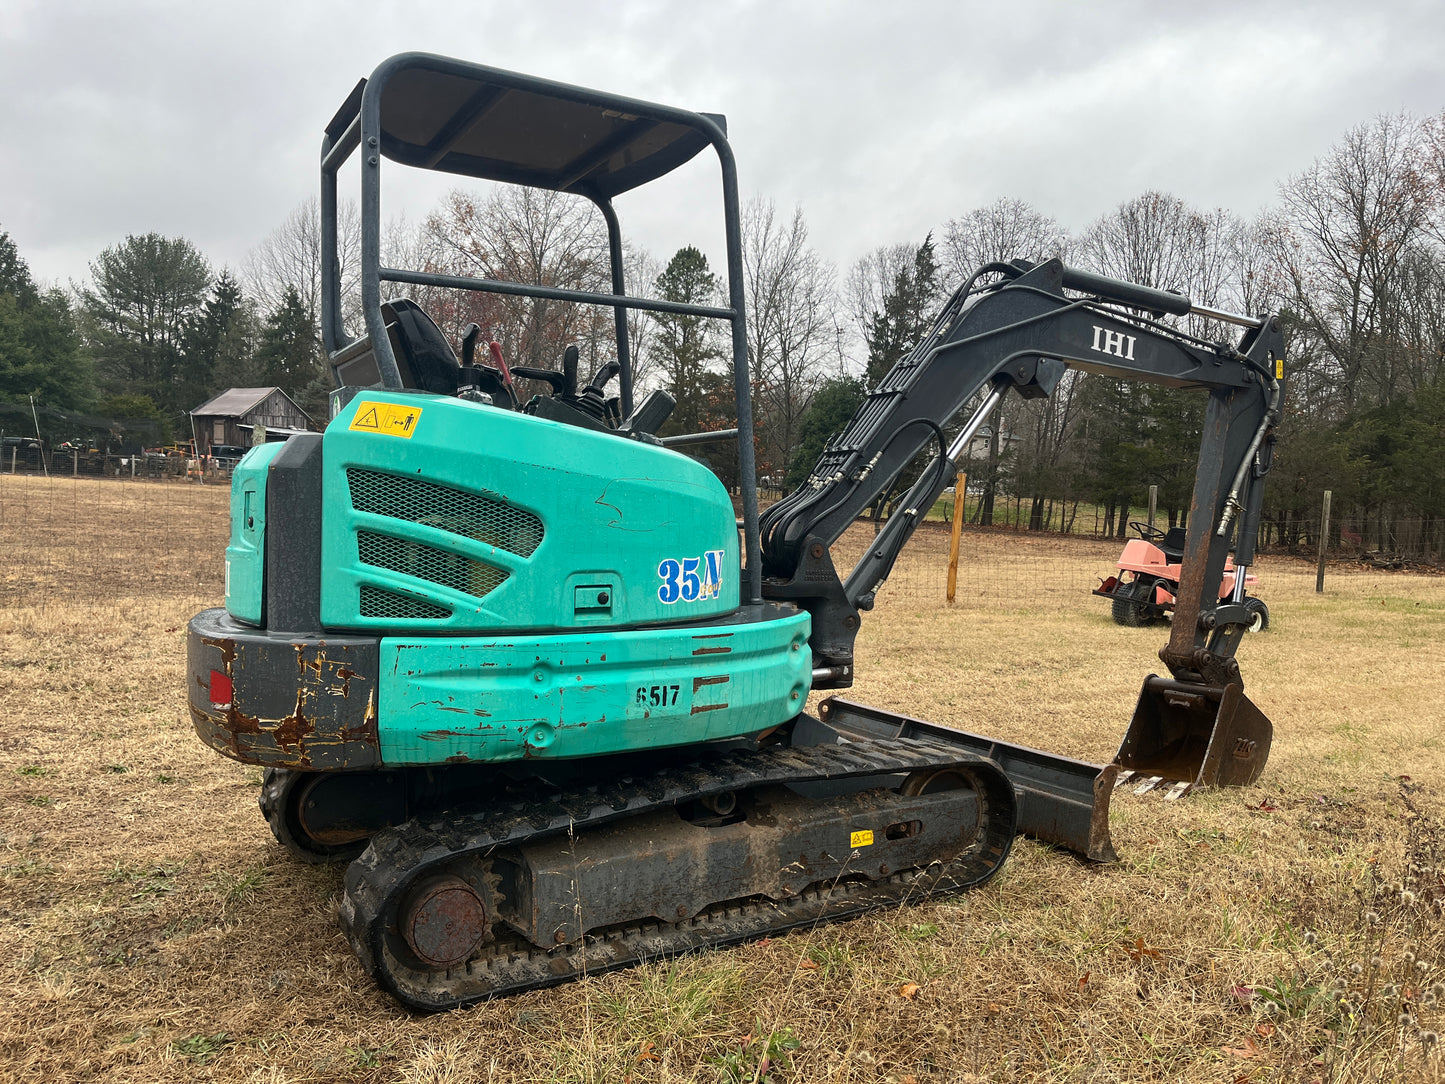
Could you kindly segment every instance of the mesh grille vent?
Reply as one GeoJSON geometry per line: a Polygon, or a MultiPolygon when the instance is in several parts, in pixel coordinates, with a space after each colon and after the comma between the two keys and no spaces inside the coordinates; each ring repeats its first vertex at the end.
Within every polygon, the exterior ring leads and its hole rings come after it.
{"type": "Polygon", "coordinates": [[[423,601],[367,585],[361,585],[360,590],[360,616],[369,618],[396,619],[402,618],[440,620],[451,616],[451,610],[423,601]]]}
{"type": "Polygon", "coordinates": [[[483,562],[414,542],[363,531],[357,534],[359,556],[362,563],[435,583],[478,598],[483,597],[507,579],[509,573],[483,562]]]}
{"type": "Polygon", "coordinates": [[[349,467],[347,474],[353,508],[358,511],[410,521],[473,539],[523,557],[530,557],[542,540],[544,532],[542,521],[532,513],[477,494],[409,477],[349,467]]]}

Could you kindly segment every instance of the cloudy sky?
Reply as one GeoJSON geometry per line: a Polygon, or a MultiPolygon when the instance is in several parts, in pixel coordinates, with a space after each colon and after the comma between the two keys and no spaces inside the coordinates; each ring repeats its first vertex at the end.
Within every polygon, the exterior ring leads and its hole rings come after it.
{"type": "MultiPolygon", "coordinates": [[[[1251,215],[1272,202],[1278,182],[1307,167],[1348,129],[1381,113],[1445,111],[1445,4],[1423,0],[1206,3],[929,0],[857,3],[484,0],[191,3],[0,0],[0,222],[41,280],[84,280],[90,259],[131,232],[187,236],[217,266],[239,267],[248,251],[315,190],[320,131],[356,81],[390,53],[429,51],[727,116],[744,192],[805,210],[814,245],[841,269],[877,245],[912,239],[1000,196],[1020,198],[1074,230],[1148,188],[1166,190],[1195,205],[1251,215]]],[[[626,196],[617,201],[625,232],[663,259],[683,243],[716,250],[716,166],[695,165],[663,196],[626,196]]],[[[385,214],[423,217],[442,188],[413,180],[386,190],[385,214]]]]}

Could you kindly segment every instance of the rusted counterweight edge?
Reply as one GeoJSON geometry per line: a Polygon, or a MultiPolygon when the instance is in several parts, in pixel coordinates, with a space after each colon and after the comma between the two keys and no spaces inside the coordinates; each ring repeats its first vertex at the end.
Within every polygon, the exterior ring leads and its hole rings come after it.
{"type": "Polygon", "coordinates": [[[1019,795],[1018,830],[1025,835],[1068,849],[1098,863],[1119,861],[1108,829],[1109,805],[1119,767],[1115,764],[1098,765],[1001,741],[831,696],[818,705],[819,719],[845,737],[925,738],[958,746],[994,760],[1005,771],[1019,795]]]}

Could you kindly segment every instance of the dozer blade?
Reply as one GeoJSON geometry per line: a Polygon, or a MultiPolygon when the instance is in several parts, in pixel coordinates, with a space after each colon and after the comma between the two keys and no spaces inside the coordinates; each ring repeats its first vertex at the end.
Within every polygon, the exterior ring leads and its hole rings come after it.
{"type": "Polygon", "coordinates": [[[1241,684],[1212,685],[1189,683],[1151,675],[1144,682],[1133,718],[1114,761],[1131,778],[1153,781],[1150,785],[1169,786],[1169,797],[1177,797],[1197,786],[1244,786],[1257,780],[1268,758],[1272,737],[1272,724],[1244,693],[1241,684]]]}
{"type": "MultiPolygon", "coordinates": [[[[926,739],[953,745],[990,758],[1005,770],[1019,798],[1018,831],[1033,838],[1062,847],[1096,862],[1117,862],[1109,830],[1109,804],[1119,769],[1113,764],[1102,766],[1005,742],[850,701],[835,696],[818,703],[818,713],[825,726],[849,739],[882,737],[926,739]]],[[[806,715],[799,722],[800,728],[807,720],[806,715]]]]}

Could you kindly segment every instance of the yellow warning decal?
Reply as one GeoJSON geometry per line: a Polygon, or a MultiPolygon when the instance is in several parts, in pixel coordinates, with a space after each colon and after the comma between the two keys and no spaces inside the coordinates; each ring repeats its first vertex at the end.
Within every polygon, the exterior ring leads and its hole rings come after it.
{"type": "Polygon", "coordinates": [[[1281,357],[1276,360],[1275,370],[1276,379],[1281,379],[1285,376],[1284,369],[1284,361],[1281,357]]]}
{"type": "Polygon", "coordinates": [[[850,838],[850,847],[857,848],[868,846],[874,844],[874,834],[870,829],[852,832],[850,838]]]}
{"type": "Polygon", "coordinates": [[[348,428],[354,431],[391,435],[409,439],[413,436],[423,409],[419,407],[367,401],[363,401],[358,406],[352,421],[348,428]]]}

